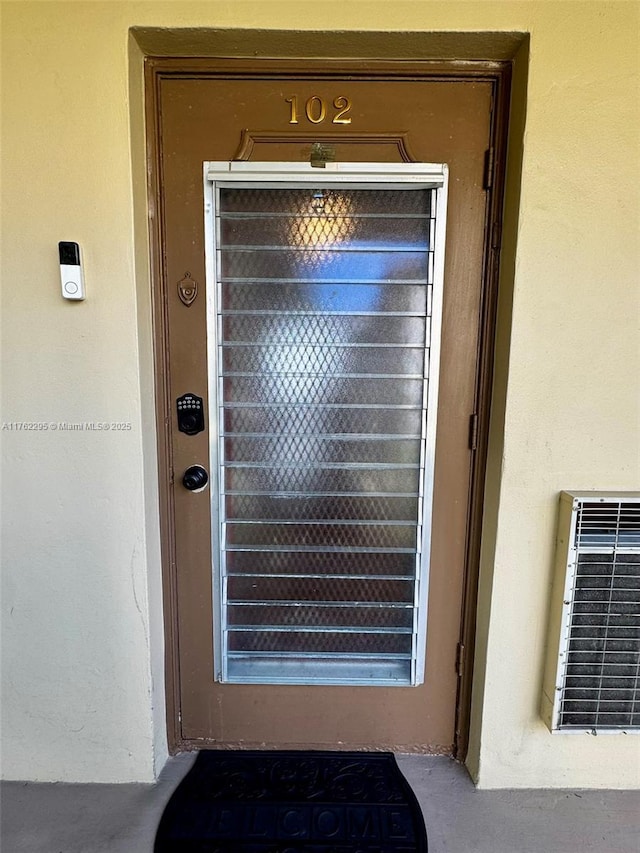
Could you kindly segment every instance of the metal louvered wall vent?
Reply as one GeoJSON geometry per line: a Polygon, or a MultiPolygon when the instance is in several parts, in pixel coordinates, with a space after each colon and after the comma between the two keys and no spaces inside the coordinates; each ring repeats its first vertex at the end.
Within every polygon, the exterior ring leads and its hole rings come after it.
{"type": "Polygon", "coordinates": [[[640,731],[640,493],[563,493],[560,502],[557,560],[549,643],[541,713],[552,732],[628,733],[640,731]]]}
{"type": "Polygon", "coordinates": [[[390,186],[336,185],[315,170],[313,182],[251,183],[244,172],[237,186],[221,179],[211,195],[215,252],[215,310],[210,313],[210,340],[215,336],[215,394],[218,472],[217,677],[226,682],[409,685],[422,681],[436,400],[441,286],[436,244],[436,218],[444,209],[442,181],[390,186]]]}

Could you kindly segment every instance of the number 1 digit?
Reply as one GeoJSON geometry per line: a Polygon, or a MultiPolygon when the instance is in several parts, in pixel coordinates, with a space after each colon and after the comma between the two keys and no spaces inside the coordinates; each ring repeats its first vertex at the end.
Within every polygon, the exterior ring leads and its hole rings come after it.
{"type": "Polygon", "coordinates": [[[285,99],[285,102],[290,104],[290,115],[289,124],[298,124],[297,101],[297,96],[295,95],[290,98],[285,99]]]}

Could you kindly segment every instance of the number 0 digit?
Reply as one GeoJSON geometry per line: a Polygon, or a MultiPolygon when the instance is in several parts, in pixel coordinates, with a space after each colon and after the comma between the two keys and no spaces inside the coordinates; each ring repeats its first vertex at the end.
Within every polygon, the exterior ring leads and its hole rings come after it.
{"type": "Polygon", "coordinates": [[[320,123],[325,119],[326,113],[326,106],[322,98],[318,96],[312,96],[307,101],[305,107],[306,116],[310,122],[316,124],[320,123]],[[317,108],[313,106],[317,103],[317,108]]]}

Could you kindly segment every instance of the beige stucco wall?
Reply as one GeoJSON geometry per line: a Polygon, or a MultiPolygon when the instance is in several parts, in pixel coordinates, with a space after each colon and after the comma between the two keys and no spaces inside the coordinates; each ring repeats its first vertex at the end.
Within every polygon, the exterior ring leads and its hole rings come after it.
{"type": "Polygon", "coordinates": [[[627,737],[550,736],[538,716],[557,496],[561,489],[633,489],[638,484],[638,189],[639,185],[637,2],[466,2],[361,0],[313,2],[185,2],[2,2],[3,236],[3,422],[130,422],[128,431],[3,431],[3,517],[2,772],[8,778],[119,781],[152,779],[164,759],[161,610],[151,392],[151,350],[141,189],[144,181],[137,67],[129,81],[128,29],[133,26],[430,31],[506,30],[532,33],[528,98],[511,328],[511,288],[506,281],[500,313],[498,387],[507,404],[496,407],[481,581],[479,636],[470,764],[483,786],[640,786],[638,740],[627,737]],[[59,295],[56,243],[66,238],[83,246],[88,297],[81,305],[64,302],[59,295]]]}

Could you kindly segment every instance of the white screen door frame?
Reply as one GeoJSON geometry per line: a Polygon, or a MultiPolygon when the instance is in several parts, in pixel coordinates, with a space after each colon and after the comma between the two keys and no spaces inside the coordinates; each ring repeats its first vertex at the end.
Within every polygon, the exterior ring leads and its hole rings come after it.
{"type": "MultiPolygon", "coordinates": [[[[443,289],[448,170],[445,164],[327,163],[325,168],[312,167],[309,163],[205,162],[204,179],[207,298],[207,348],[209,387],[209,406],[214,618],[214,679],[229,683],[317,684],[413,686],[424,682],[431,531],[443,289]],[[228,344],[225,324],[242,312],[226,311],[223,289],[235,280],[225,275],[226,251],[221,235],[221,201],[226,190],[306,190],[323,205],[325,193],[376,190],[399,192],[419,189],[432,191],[430,213],[425,219],[425,313],[424,369],[421,379],[419,457],[415,457],[418,483],[416,498],[415,545],[411,551],[414,568],[410,593],[403,600],[405,624],[397,638],[392,627],[309,624],[295,628],[283,623],[254,625],[232,614],[254,612],[264,604],[274,611],[289,612],[323,608],[335,613],[338,607],[361,608],[360,614],[384,605],[365,601],[361,595],[350,601],[296,599],[295,591],[286,601],[243,600],[233,589],[259,577],[259,573],[241,578],[228,568],[228,555],[235,559],[239,549],[259,555],[260,549],[234,545],[235,530],[245,531],[252,525],[228,517],[229,500],[263,494],[235,488],[229,477],[237,463],[229,457],[227,416],[236,403],[228,402],[230,383],[242,383],[250,374],[227,370],[230,349],[248,344],[228,344]],[[370,653],[368,645],[375,644],[381,633],[391,641],[398,639],[399,652],[370,653]],[[289,651],[268,649],[281,637],[289,644],[289,651]],[[333,645],[322,648],[322,637],[335,638],[333,645]],[[266,638],[262,649],[254,642],[256,635],[266,638]],[[302,638],[302,651],[294,648],[296,636],[302,638]]],[[[291,531],[305,527],[297,517],[269,522],[291,531]]],[[[335,552],[366,554],[367,549],[342,545],[328,546],[335,558],[335,552]]],[[[329,525],[354,523],[343,519],[338,522],[324,518],[305,523],[329,525]]],[[[276,497],[294,500],[295,489],[285,488],[276,497]]],[[[380,578],[358,576],[359,581],[373,588],[380,578]]],[[[267,248],[244,244],[241,251],[259,253],[267,248]]],[[[264,438],[263,434],[244,432],[243,439],[264,438]]],[[[391,280],[377,279],[366,283],[393,284],[391,280]]],[[[309,251],[326,251],[325,243],[309,251]]],[[[389,379],[376,377],[380,388],[389,379]]],[[[304,555],[306,546],[292,546],[304,555]]],[[[292,279],[272,279],[290,284],[292,279]]]]}

